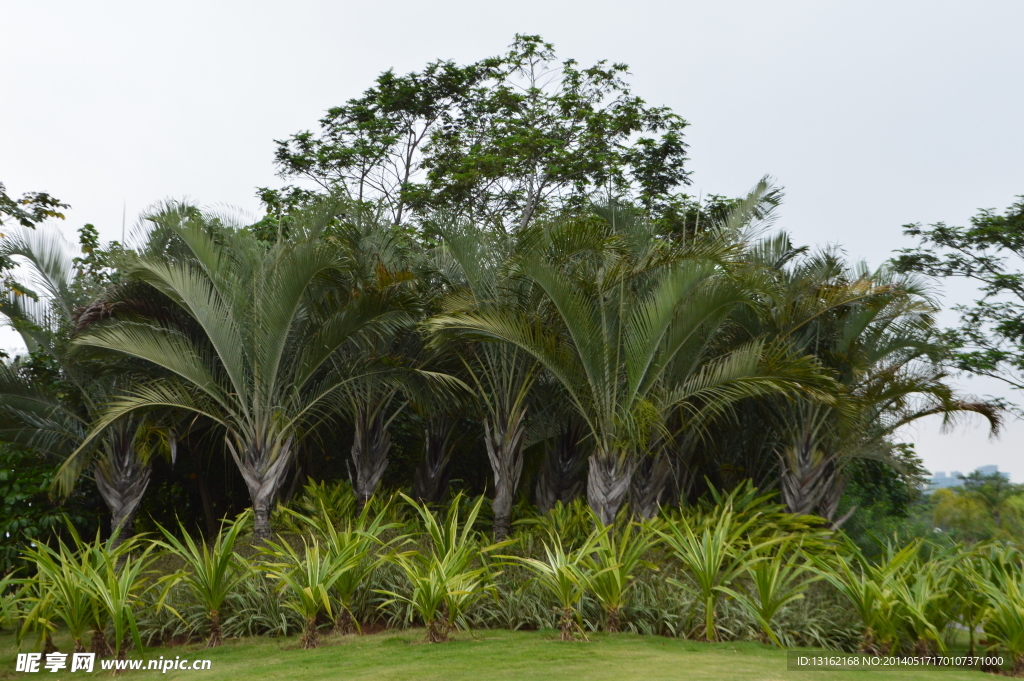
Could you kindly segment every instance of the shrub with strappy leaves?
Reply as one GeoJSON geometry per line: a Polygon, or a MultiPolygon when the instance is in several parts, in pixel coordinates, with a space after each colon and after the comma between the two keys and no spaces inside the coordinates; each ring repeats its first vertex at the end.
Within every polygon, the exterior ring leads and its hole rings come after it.
{"type": "MultiPolygon", "coordinates": [[[[335,605],[335,633],[350,634],[359,629],[359,623],[353,612],[356,593],[381,562],[384,550],[392,543],[402,539],[397,535],[388,542],[382,536],[397,528],[399,524],[386,522],[389,505],[379,507],[371,501],[354,520],[349,516],[337,516],[337,505],[328,507],[326,501],[320,497],[316,514],[304,515],[289,509],[285,509],[292,525],[298,530],[310,532],[334,555],[347,567],[337,577],[330,592],[335,605]]],[[[346,503],[350,510],[354,509],[355,496],[351,494],[351,507],[346,503]]]]}
{"type": "MultiPolygon", "coordinates": [[[[238,536],[251,513],[247,512],[229,525],[227,531],[222,527],[209,543],[197,543],[179,522],[182,539],[178,538],[164,528],[158,526],[164,536],[161,546],[183,562],[184,568],[163,578],[165,596],[174,585],[182,584],[202,607],[209,624],[210,633],[206,647],[214,647],[222,643],[221,611],[228,594],[250,573],[234,550],[238,536]]],[[[165,604],[165,598],[161,598],[161,604],[165,604]]]]}
{"type": "Polygon", "coordinates": [[[141,652],[143,647],[137,623],[137,613],[144,606],[143,594],[149,588],[148,569],[153,561],[152,553],[156,544],[143,542],[136,536],[124,541],[114,550],[99,544],[90,548],[99,560],[83,562],[83,574],[87,587],[95,597],[100,619],[105,620],[113,635],[111,653],[120,659],[126,655],[129,641],[141,652]]]}
{"type": "Polygon", "coordinates": [[[655,543],[655,536],[649,524],[645,522],[626,521],[609,527],[606,531],[599,531],[590,551],[585,554],[591,574],[589,582],[590,591],[601,604],[604,611],[606,632],[615,632],[619,630],[622,613],[630,589],[633,585],[638,569],[645,567],[650,570],[657,570],[656,566],[643,558],[655,543]]]}
{"type": "Polygon", "coordinates": [[[330,591],[345,572],[354,568],[358,563],[358,557],[336,552],[328,546],[322,547],[317,539],[308,540],[303,537],[301,553],[285,540],[279,543],[269,542],[263,551],[272,561],[265,566],[268,576],[278,583],[278,589],[287,595],[286,606],[301,615],[305,623],[301,641],[303,648],[314,648],[319,646],[318,617],[323,612],[333,618],[333,612],[330,591]]]}
{"type": "Polygon", "coordinates": [[[793,602],[803,598],[803,592],[811,582],[807,577],[807,569],[801,556],[791,554],[784,545],[778,550],[747,567],[739,585],[735,588],[723,585],[719,587],[720,591],[735,599],[754,619],[762,631],[764,641],[770,640],[781,648],[783,644],[771,623],[782,609],[793,602]]]}
{"type": "Polygon", "coordinates": [[[568,552],[557,535],[552,535],[549,542],[544,543],[544,558],[519,558],[521,562],[532,570],[537,584],[557,601],[559,613],[558,619],[561,641],[573,641],[577,634],[584,635],[580,619],[580,603],[584,595],[592,590],[594,577],[609,572],[620,566],[616,564],[595,570],[589,556],[601,539],[611,530],[610,526],[595,530],[583,545],[568,552]]]}
{"type": "Polygon", "coordinates": [[[440,520],[426,504],[420,504],[406,496],[401,495],[416,511],[422,520],[425,530],[426,549],[394,553],[392,559],[406,576],[409,586],[407,591],[381,590],[389,598],[383,605],[399,601],[410,606],[409,615],[415,613],[427,627],[426,641],[434,643],[447,641],[452,629],[469,627],[464,615],[467,609],[494,587],[489,581],[491,571],[486,561],[487,555],[511,542],[507,541],[484,545],[478,532],[474,527],[483,502],[482,496],[470,507],[464,519],[460,523],[460,511],[462,499],[461,493],[453,499],[444,518],[440,520]]]}

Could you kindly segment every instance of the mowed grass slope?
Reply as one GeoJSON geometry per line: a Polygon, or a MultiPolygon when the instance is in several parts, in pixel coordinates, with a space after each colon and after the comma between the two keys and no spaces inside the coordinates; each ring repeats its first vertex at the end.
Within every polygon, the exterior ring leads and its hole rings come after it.
{"type": "MultiPolygon", "coordinates": [[[[118,678],[192,679],[196,681],[271,680],[372,679],[376,681],[479,681],[483,679],[512,679],[516,681],[652,681],[664,679],[753,680],[851,681],[944,679],[950,681],[988,678],[975,671],[922,669],[820,672],[791,672],[786,670],[786,653],[757,643],[705,644],[667,638],[624,634],[591,636],[588,642],[565,643],[558,641],[556,632],[515,632],[490,630],[458,635],[453,643],[425,645],[421,629],[361,636],[325,637],[323,647],[313,650],[300,650],[297,638],[281,639],[259,638],[231,640],[211,651],[197,645],[148,650],[148,657],[212,659],[211,671],[130,672],[118,674],[118,678]]],[[[0,678],[31,678],[14,672],[16,649],[12,635],[0,635],[0,678]]],[[[55,674],[42,669],[47,678],[89,678],[80,672],[55,674]]],[[[70,645],[58,635],[56,642],[60,652],[70,652],[70,645]]]]}

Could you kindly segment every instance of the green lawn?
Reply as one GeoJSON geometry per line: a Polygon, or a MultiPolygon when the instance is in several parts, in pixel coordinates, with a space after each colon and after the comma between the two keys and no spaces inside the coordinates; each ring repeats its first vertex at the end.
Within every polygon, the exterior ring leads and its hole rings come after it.
{"type": "MultiPolygon", "coordinates": [[[[148,657],[211,658],[211,671],[170,671],[159,678],[223,681],[352,679],[438,681],[481,681],[489,679],[595,681],[658,680],[662,679],[763,680],[801,679],[811,681],[842,679],[849,681],[945,679],[949,681],[991,678],[972,671],[931,670],[806,672],[787,672],[785,653],[754,643],[703,644],[673,639],[627,635],[592,635],[590,642],[562,643],[553,632],[478,631],[474,635],[460,634],[453,643],[432,645],[421,643],[423,631],[415,630],[325,639],[321,649],[301,650],[296,639],[259,638],[227,641],[222,647],[209,651],[194,645],[151,650],[148,657]]],[[[0,678],[33,678],[14,672],[16,650],[11,635],[0,635],[0,678]]],[[[119,674],[117,678],[153,678],[154,671],[119,674]]],[[[43,678],[82,678],[84,674],[54,674],[42,669],[43,678]]],[[[71,651],[65,640],[57,636],[56,643],[61,652],[71,651]]]]}

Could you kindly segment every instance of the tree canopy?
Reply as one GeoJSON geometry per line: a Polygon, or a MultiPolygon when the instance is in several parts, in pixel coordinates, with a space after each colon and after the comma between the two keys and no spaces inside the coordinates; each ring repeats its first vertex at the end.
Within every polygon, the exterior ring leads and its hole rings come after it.
{"type": "MultiPolygon", "coordinates": [[[[306,179],[317,192],[343,195],[358,202],[380,202],[391,221],[401,225],[427,212],[450,211],[491,226],[524,227],[539,215],[568,208],[584,208],[597,197],[636,202],[650,210],[664,209],[677,188],[688,182],[683,119],[665,107],[652,107],[629,90],[625,64],[602,61],[585,68],[572,59],[558,60],[553,46],[534,35],[519,35],[506,54],[461,66],[450,61],[435,61],[420,71],[402,75],[386,70],[364,94],[326,112],[318,132],[304,131],[277,142],[276,162],[281,177],[306,179]]],[[[260,192],[271,211],[307,198],[311,189],[295,186],[260,192]]]]}
{"type": "Polygon", "coordinates": [[[941,223],[924,227],[919,224],[905,225],[904,234],[920,238],[916,248],[902,250],[896,260],[897,267],[938,277],[964,278],[977,284],[981,297],[969,305],[960,305],[953,308],[960,314],[960,326],[945,331],[945,339],[952,351],[952,363],[958,369],[999,379],[1015,389],[1024,389],[1024,196],[1001,214],[993,209],[985,209],[972,218],[969,226],[951,226],[941,223]]]}

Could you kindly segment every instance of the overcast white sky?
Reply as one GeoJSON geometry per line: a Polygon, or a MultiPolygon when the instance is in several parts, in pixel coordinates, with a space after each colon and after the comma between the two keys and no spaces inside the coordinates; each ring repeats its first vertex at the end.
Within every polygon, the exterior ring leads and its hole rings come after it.
{"type": "MultiPolygon", "coordinates": [[[[0,177],[10,192],[47,191],[72,204],[65,227],[69,235],[84,222],[96,223],[105,239],[119,238],[125,206],[130,226],[137,213],[156,200],[182,197],[259,212],[253,187],[277,184],[272,165],[273,140],[313,126],[324,110],[362,92],[382,69],[407,72],[439,57],[465,62],[502,52],[516,32],[541,34],[565,56],[587,63],[603,58],[629,63],[635,92],[652,104],[669,106],[689,121],[694,191],[739,195],[767,172],[787,188],[781,224],[805,244],[841,243],[850,255],[877,264],[907,242],[899,226],[913,221],[963,223],[981,207],[1006,208],[1024,189],[1024,39],[1024,3],[1019,0],[804,2],[589,1],[527,0],[511,3],[408,1],[375,2],[178,0],[164,3],[1,0],[0,177]]],[[[933,472],[994,464],[1024,482],[1024,424],[1014,423],[998,441],[990,441],[979,427],[941,436],[935,423],[923,423],[908,434],[933,472]]],[[[998,382],[964,381],[974,393],[999,393],[998,382]]],[[[969,289],[950,289],[948,300],[969,300],[969,289]]]]}

